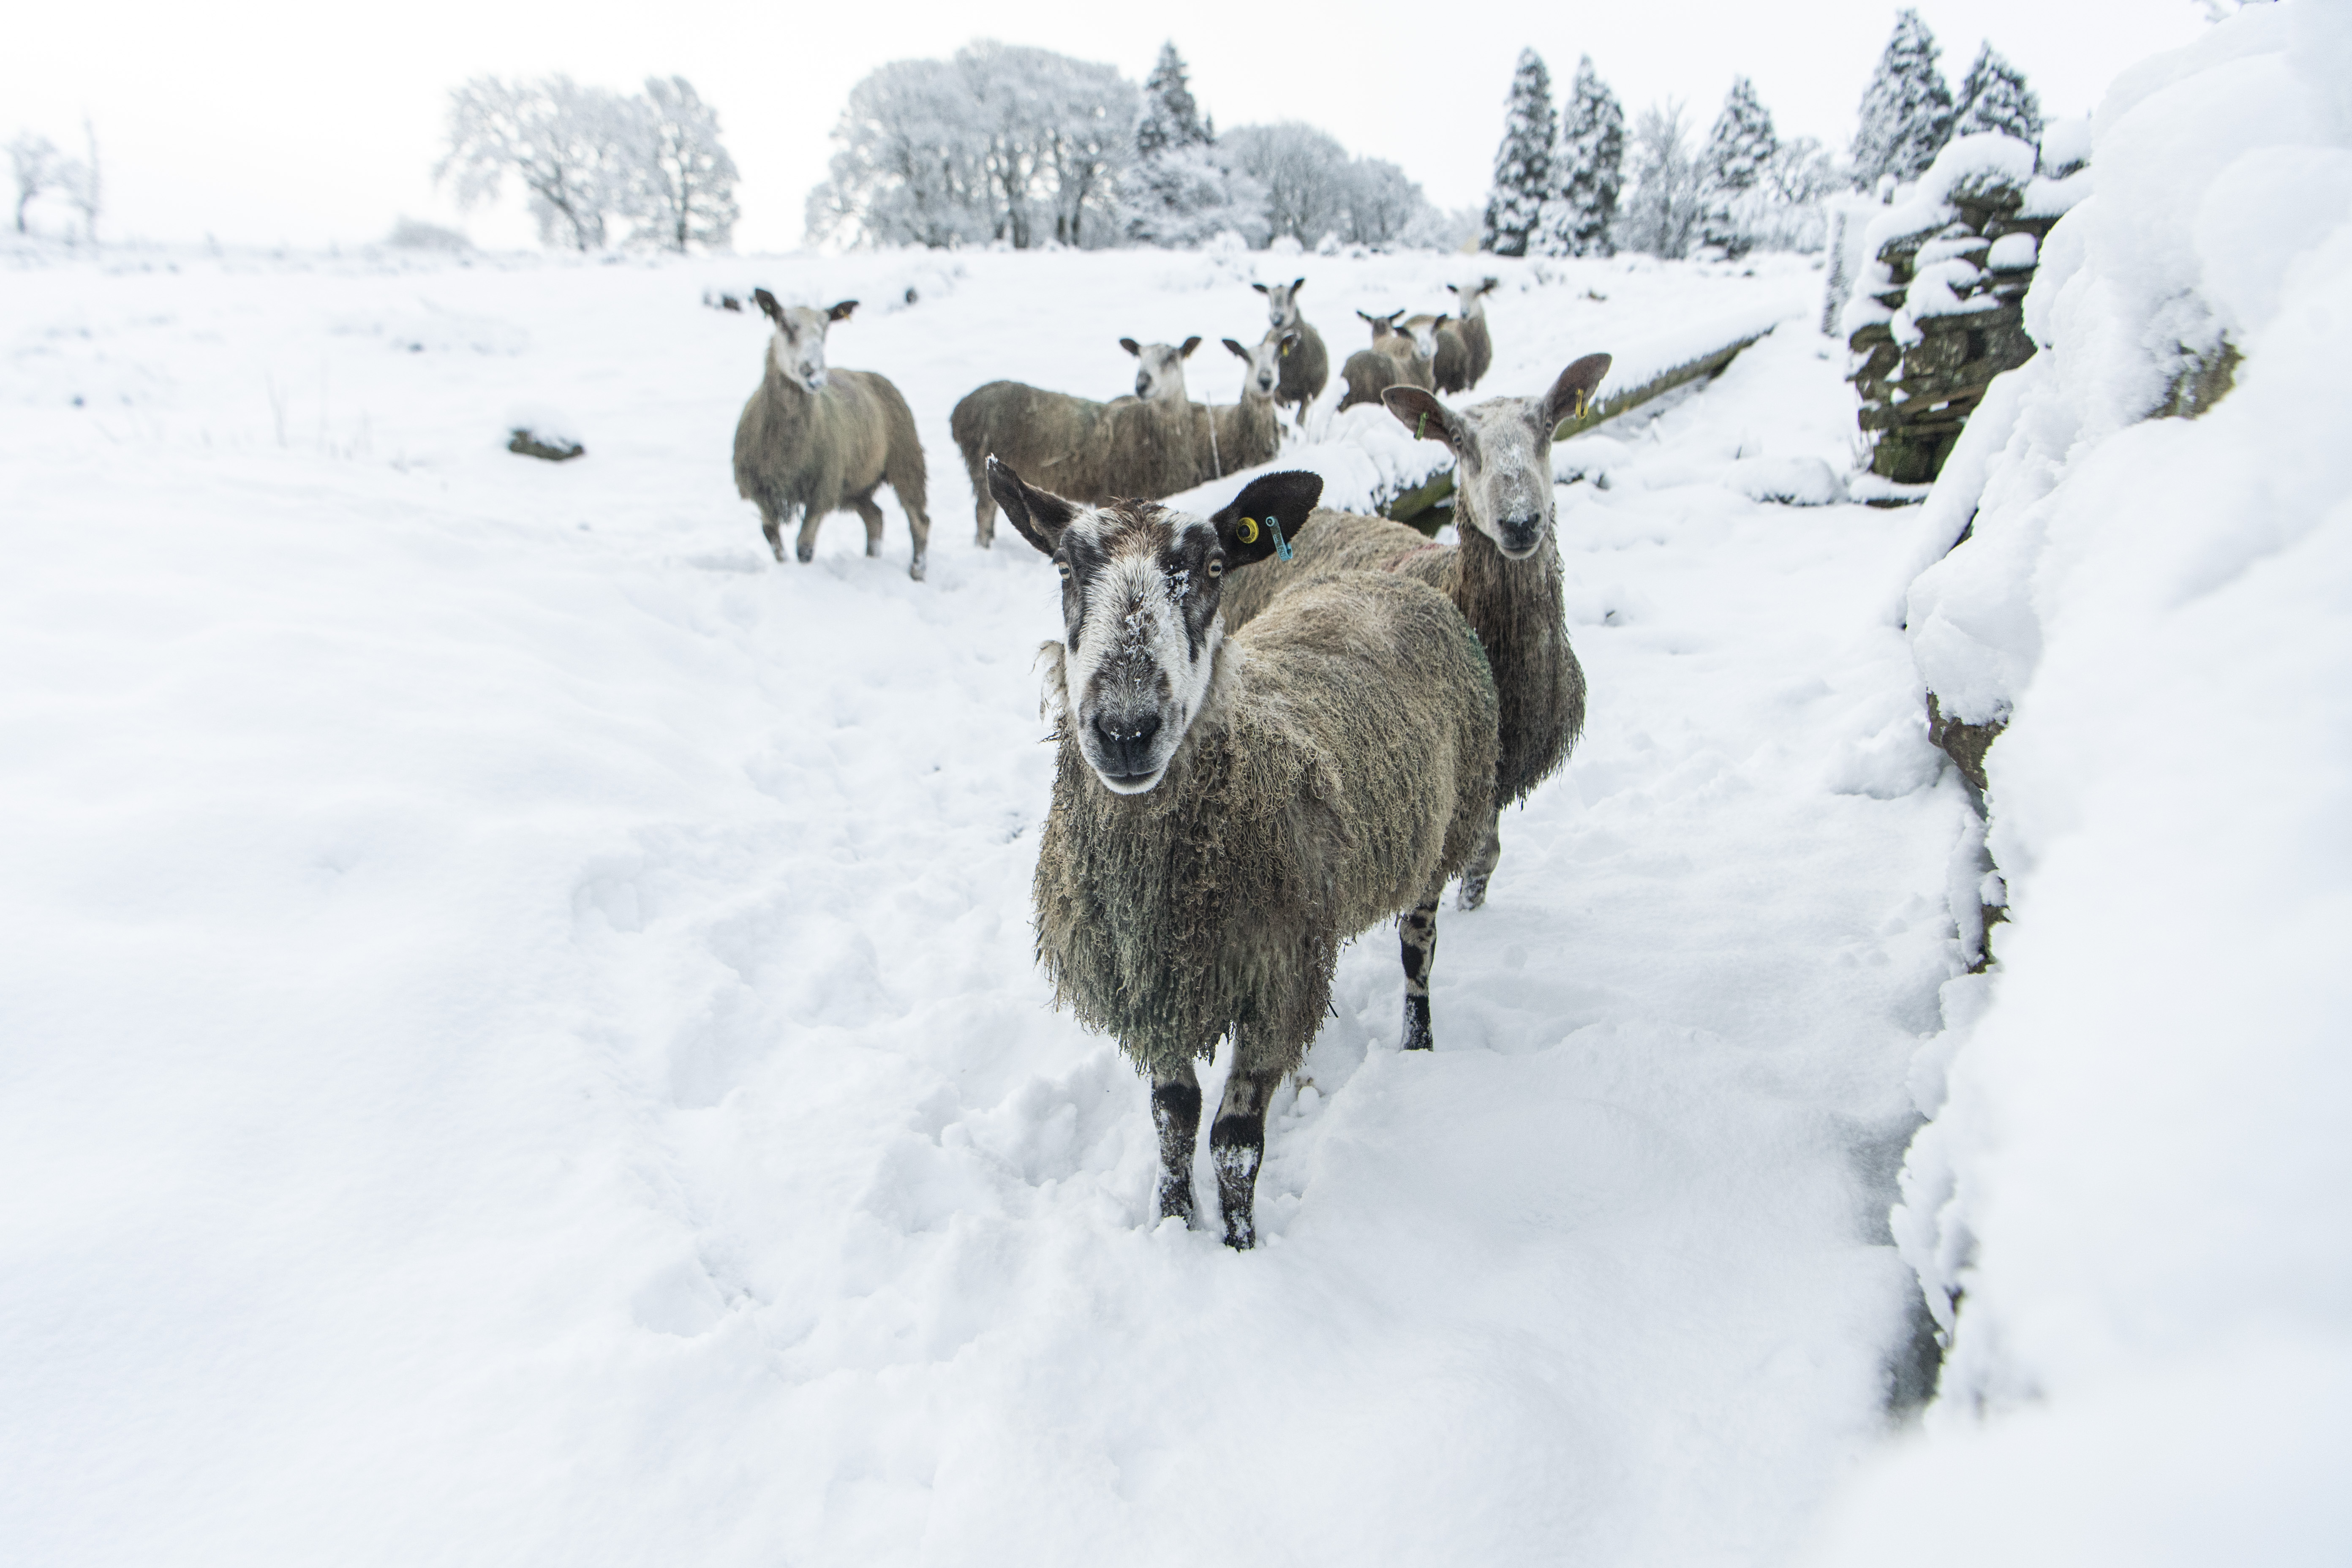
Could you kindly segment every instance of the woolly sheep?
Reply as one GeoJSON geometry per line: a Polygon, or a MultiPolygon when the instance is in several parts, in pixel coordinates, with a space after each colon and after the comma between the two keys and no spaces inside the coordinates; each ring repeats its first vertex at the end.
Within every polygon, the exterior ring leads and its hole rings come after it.
{"type": "Polygon", "coordinates": [[[1499,810],[1524,798],[1564,763],[1582,728],[1587,688],[1565,628],[1561,566],[1553,531],[1555,501],[1549,456],[1553,429],[1586,406],[1612,361],[1595,353],[1570,364],[1542,398],[1496,398],[1457,413],[1421,388],[1391,388],[1383,399],[1394,415],[1424,438],[1444,440],[1455,455],[1457,545],[1438,545],[1404,523],[1335,510],[1317,510],[1297,532],[1292,562],[1261,567],[1237,580],[1223,598],[1226,623],[1239,631],[1284,595],[1328,574],[1370,568],[1398,572],[1430,584],[1447,595],[1476,631],[1492,665],[1500,701],[1498,768],[1491,816],[1478,854],[1464,873],[1459,907],[1478,908],[1499,858],[1499,810]]]}
{"type": "Polygon", "coordinates": [[[1160,1148],[1158,1212],[1192,1219],[1192,1164],[1202,1102],[1194,1064],[1230,1037],[1234,1061],[1210,1139],[1227,1244],[1254,1245],[1253,1195],[1271,1093],[1298,1066],[1327,1013],[1337,952],[1346,939],[1402,910],[1406,1047],[1431,1046],[1427,987],[1437,900],[1447,878],[1469,860],[1492,813],[1496,705],[1492,679],[1472,631],[1443,595],[1395,574],[1349,573],[1299,588],[1229,641],[1218,613],[1225,577],[1264,569],[1281,526],[1302,522],[1319,498],[1322,479],[1306,472],[1261,476],[1209,519],[1134,500],[1093,508],[1034,488],[992,460],[989,484],[1017,531],[1060,568],[1065,640],[1047,646],[1047,708],[1055,720],[1056,779],[1034,884],[1038,955],[1064,1004],[1089,1027],[1109,1031],[1150,1081],[1160,1148]]]}
{"type": "Polygon", "coordinates": [[[1208,482],[1229,473],[1271,461],[1280,449],[1280,428],[1275,413],[1282,356],[1300,341],[1297,331],[1271,330],[1254,350],[1230,338],[1222,340],[1226,348],[1244,362],[1245,371],[1241,398],[1234,405],[1194,405],[1196,483],[1208,482]]]}
{"type": "Polygon", "coordinates": [[[880,554],[884,516],[873,498],[880,484],[889,484],[907,515],[912,538],[911,576],[919,582],[925,575],[929,530],[926,463],[911,414],[898,389],[879,373],[828,369],[824,360],[828,326],[849,316],[858,301],[843,300],[822,311],[801,306],[782,307],[766,289],[757,289],[753,299],[773,324],[761,384],[744,407],[734,440],[734,469],[740,495],[758,505],[764,535],[780,563],[784,558],[782,528],[797,509],[802,518],[795,554],[803,564],[812,559],[821,521],[835,510],[856,510],[866,526],[867,556],[880,554]]]}
{"type": "Polygon", "coordinates": [[[1287,285],[1254,283],[1251,287],[1267,297],[1270,329],[1277,331],[1297,331],[1301,341],[1282,357],[1281,376],[1276,401],[1278,406],[1293,408],[1297,421],[1303,423],[1306,407],[1322,393],[1328,381],[1328,356],[1319,332],[1304,319],[1296,298],[1305,280],[1303,277],[1287,285]]]}
{"type": "Polygon", "coordinates": [[[1428,388],[1433,384],[1429,361],[1411,334],[1401,330],[1398,323],[1404,313],[1402,310],[1379,318],[1360,310],[1356,312],[1371,327],[1372,347],[1351,353],[1341,369],[1346,389],[1338,406],[1343,410],[1357,404],[1377,402],[1387,387],[1401,384],[1428,388]]]}
{"type": "Polygon", "coordinates": [[[1489,276],[1466,293],[1454,284],[1446,286],[1456,296],[1459,316],[1438,330],[1439,343],[1433,368],[1434,392],[1450,395],[1475,387],[1492,363],[1492,341],[1485,310],[1485,296],[1497,289],[1499,280],[1489,276]]]}
{"type": "Polygon", "coordinates": [[[1198,483],[1193,410],[1185,390],[1183,362],[1202,342],[1195,335],[1180,347],[1120,339],[1121,346],[1139,360],[1135,395],[1101,403],[1009,381],[986,383],[959,402],[951,413],[950,427],[970,475],[975,499],[976,542],[983,548],[992,545],[996,508],[987,481],[986,460],[992,454],[1030,472],[1073,499],[1095,504],[1118,496],[1154,500],[1198,483]]]}

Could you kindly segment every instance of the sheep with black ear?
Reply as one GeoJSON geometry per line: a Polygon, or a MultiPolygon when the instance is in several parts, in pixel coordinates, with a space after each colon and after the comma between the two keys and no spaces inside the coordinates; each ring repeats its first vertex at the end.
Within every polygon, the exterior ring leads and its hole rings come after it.
{"type": "Polygon", "coordinates": [[[1231,405],[1193,405],[1195,426],[1195,456],[1202,463],[1194,482],[1209,482],[1225,474],[1271,461],[1280,449],[1280,428],[1276,413],[1282,355],[1299,342],[1297,331],[1269,331],[1255,348],[1245,347],[1232,337],[1222,340],[1227,349],[1244,362],[1244,379],[1240,401],[1231,405]]]}
{"type": "Polygon", "coordinates": [[[1543,397],[1497,397],[1457,413],[1421,388],[1394,387],[1383,394],[1388,408],[1420,437],[1444,441],[1455,457],[1457,545],[1439,545],[1402,522],[1334,510],[1318,510],[1296,535],[1293,561],[1259,567],[1237,580],[1223,602],[1228,626],[1244,629],[1284,595],[1329,575],[1370,569],[1412,575],[1445,592],[1476,632],[1491,662],[1500,700],[1499,746],[1495,807],[1477,855],[1465,871],[1459,900],[1464,910],[1479,907],[1499,858],[1499,809],[1526,796],[1563,764],[1582,728],[1587,687],[1566,631],[1561,565],[1554,534],[1555,499],[1550,463],[1551,435],[1562,421],[1583,413],[1612,362],[1608,354],[1592,354],[1568,366],[1543,397]]]}
{"type": "Polygon", "coordinates": [[[1433,391],[1449,395],[1474,388],[1492,365],[1492,341],[1486,315],[1485,296],[1497,289],[1499,279],[1489,276],[1466,293],[1454,284],[1446,286],[1457,297],[1458,318],[1442,326],[1438,333],[1439,344],[1433,363],[1433,391]]]}
{"type": "Polygon", "coordinates": [[[1302,276],[1290,284],[1252,284],[1253,288],[1266,296],[1271,331],[1299,332],[1299,342],[1282,355],[1281,375],[1276,399],[1277,405],[1293,409],[1297,420],[1303,423],[1305,408],[1322,393],[1328,381],[1328,356],[1319,332],[1303,318],[1297,297],[1305,281],[1302,276]]]}
{"type": "Polygon", "coordinates": [[[1376,403],[1388,386],[1402,384],[1427,388],[1433,384],[1429,361],[1412,334],[1402,330],[1399,324],[1404,313],[1401,309],[1381,318],[1359,310],[1357,314],[1370,326],[1372,347],[1351,353],[1341,368],[1346,389],[1338,406],[1342,410],[1360,403],[1376,403]]]}
{"type": "Polygon", "coordinates": [[[925,575],[929,530],[926,463],[910,411],[896,386],[877,373],[826,368],[824,354],[829,325],[849,316],[858,301],[843,300],[822,311],[801,306],[782,307],[766,289],[757,289],[753,299],[773,324],[761,382],[742,411],[734,445],[734,468],[740,494],[759,507],[764,536],[779,562],[783,559],[782,526],[798,511],[797,560],[811,561],[822,519],[837,510],[856,510],[866,526],[867,556],[880,554],[884,519],[873,497],[881,484],[890,485],[908,517],[913,543],[910,575],[919,582],[925,575]]]}
{"type": "Polygon", "coordinates": [[[1064,638],[1047,646],[1046,696],[1058,749],[1055,785],[1034,882],[1038,952],[1057,995],[1087,1026],[1110,1032],[1151,1083],[1161,1154],[1158,1212],[1192,1218],[1192,1165],[1202,1100],[1194,1065],[1230,1037],[1233,1064],[1209,1139],[1228,1245],[1252,1246],[1254,1190],[1271,1094],[1299,1064],[1325,1018],[1339,948],[1350,936],[1402,911],[1407,1047],[1431,1045],[1427,985],[1437,899],[1447,878],[1470,859],[1491,815],[1496,700],[1486,660],[1467,625],[1443,595],[1397,574],[1352,573],[1301,587],[1228,640],[1219,610],[1225,580],[1258,571],[1319,499],[1322,479],[1306,472],[1264,475],[1208,519],[1136,500],[1093,508],[1034,488],[992,460],[988,482],[1016,529],[1060,569],[1064,638]]]}
{"type": "Polygon", "coordinates": [[[1186,395],[1183,363],[1202,341],[1195,335],[1179,346],[1120,339],[1120,346],[1139,360],[1135,395],[1101,403],[1010,381],[991,382],[968,394],[951,411],[950,428],[966,465],[975,496],[976,543],[992,546],[997,506],[987,483],[986,461],[992,453],[1036,475],[1061,494],[1093,504],[1118,496],[1153,500],[1194,486],[1205,456],[1196,457],[1194,406],[1186,395]]]}

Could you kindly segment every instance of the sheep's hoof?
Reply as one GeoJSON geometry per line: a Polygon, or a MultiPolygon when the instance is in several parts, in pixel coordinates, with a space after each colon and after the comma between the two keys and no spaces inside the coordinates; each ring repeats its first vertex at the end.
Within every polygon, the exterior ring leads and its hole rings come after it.
{"type": "Polygon", "coordinates": [[[794,552],[799,563],[807,564],[813,561],[814,553],[814,543],[798,545],[794,552]]]}
{"type": "Polygon", "coordinates": [[[1433,1050],[1429,1001],[1426,994],[1406,996],[1402,1042],[1402,1048],[1406,1050],[1433,1050]]]}
{"type": "Polygon", "coordinates": [[[924,558],[917,555],[910,563],[909,575],[911,580],[921,583],[925,578],[927,566],[924,558]]]}
{"type": "Polygon", "coordinates": [[[986,532],[980,532],[975,535],[975,546],[983,549],[989,549],[992,547],[992,535],[986,532]]]}
{"type": "Polygon", "coordinates": [[[878,558],[882,552],[881,547],[878,542],[869,542],[865,552],[867,558],[878,558]]]}

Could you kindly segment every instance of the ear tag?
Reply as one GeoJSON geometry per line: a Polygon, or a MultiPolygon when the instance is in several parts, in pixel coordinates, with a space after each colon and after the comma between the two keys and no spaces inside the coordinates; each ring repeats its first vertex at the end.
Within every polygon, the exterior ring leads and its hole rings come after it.
{"type": "Polygon", "coordinates": [[[1236,528],[1236,537],[1239,542],[1245,545],[1255,543],[1258,536],[1258,528],[1255,520],[1244,517],[1240,519],[1236,528]]]}
{"type": "Polygon", "coordinates": [[[1416,439],[1425,438],[1425,430],[1427,416],[1425,409],[1419,415],[1416,428],[1416,439]]]}
{"type": "Polygon", "coordinates": [[[1285,538],[1277,518],[1270,515],[1265,521],[1266,526],[1272,533],[1276,546],[1277,560],[1286,563],[1293,559],[1293,550],[1285,538]]]}

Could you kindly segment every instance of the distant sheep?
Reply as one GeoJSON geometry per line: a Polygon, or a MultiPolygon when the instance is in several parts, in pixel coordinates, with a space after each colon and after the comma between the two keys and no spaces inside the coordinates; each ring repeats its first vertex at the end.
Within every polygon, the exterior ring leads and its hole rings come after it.
{"type": "Polygon", "coordinates": [[[1229,641],[1218,613],[1225,576],[1264,570],[1282,528],[1297,528],[1319,499],[1322,479],[1306,472],[1264,475],[1209,519],[1130,500],[1095,509],[1031,487],[994,462],[988,481],[1013,527],[1060,568],[1065,640],[1047,646],[1046,695],[1059,745],[1052,808],[1041,842],[1034,888],[1038,953],[1057,995],[1087,1026],[1110,1032],[1150,1081],[1161,1156],[1158,1213],[1192,1220],[1192,1165],[1202,1100],[1194,1065],[1229,1037],[1234,1060],[1209,1140],[1228,1246],[1254,1245],[1254,1192],[1272,1093],[1297,1067],[1328,1012],[1333,968],[1345,940],[1401,911],[1406,988],[1404,1045],[1432,1045],[1427,986],[1438,898],[1448,877],[1469,861],[1492,815],[1496,704],[1486,660],[1468,626],[1444,595],[1402,575],[1357,572],[1298,588],[1229,641]]]}
{"type": "Polygon", "coordinates": [[[1500,700],[1498,768],[1491,817],[1479,853],[1464,871],[1460,907],[1478,908],[1499,858],[1499,809],[1523,798],[1563,764],[1582,729],[1586,683],[1566,632],[1561,565],[1554,534],[1555,498],[1550,460],[1552,434],[1561,421],[1583,411],[1612,362],[1609,355],[1594,353],[1567,367],[1542,398],[1495,398],[1457,414],[1422,388],[1391,387],[1382,399],[1396,416],[1423,437],[1444,441],[1455,457],[1457,545],[1437,545],[1406,524],[1340,511],[1318,510],[1294,536],[1294,558],[1245,574],[1224,595],[1224,620],[1238,632],[1283,596],[1332,574],[1390,569],[1430,584],[1447,595],[1476,631],[1492,664],[1500,700]]]}
{"type": "Polygon", "coordinates": [[[1280,382],[1276,400],[1278,406],[1293,409],[1296,419],[1303,420],[1305,408],[1321,395],[1328,380],[1328,355],[1318,331],[1304,319],[1296,297],[1306,280],[1301,277],[1290,284],[1253,284],[1253,288],[1267,297],[1270,328],[1276,331],[1295,331],[1300,334],[1298,343],[1282,356],[1280,382]]]}
{"type": "Polygon", "coordinates": [[[1433,361],[1433,390],[1447,395],[1475,387],[1492,363],[1492,342],[1485,310],[1485,296],[1497,289],[1499,279],[1489,276],[1465,294],[1458,286],[1448,284],[1448,289],[1456,295],[1458,318],[1440,328],[1438,351],[1433,361]]]}
{"type": "Polygon", "coordinates": [[[1343,410],[1357,404],[1377,402],[1388,386],[1402,384],[1428,388],[1434,384],[1428,356],[1421,352],[1412,336],[1400,328],[1402,310],[1380,318],[1360,310],[1356,313],[1371,327],[1372,347],[1352,353],[1341,369],[1346,389],[1338,406],[1343,410]]]}
{"type": "Polygon", "coordinates": [[[757,289],[753,300],[774,324],[761,384],[743,409],[734,443],[734,469],[740,495],[759,506],[763,533],[779,562],[784,559],[782,529],[797,510],[802,518],[795,551],[800,563],[812,560],[822,518],[839,510],[856,510],[866,525],[867,556],[880,554],[884,516],[873,498],[880,484],[891,486],[908,517],[913,541],[910,576],[919,581],[925,576],[929,528],[925,461],[912,416],[902,395],[878,373],[826,369],[824,354],[828,326],[847,317],[858,302],[844,300],[823,312],[803,306],[782,307],[766,289],[757,289]]]}
{"type": "Polygon", "coordinates": [[[986,480],[990,455],[1034,473],[1071,499],[1095,503],[1118,497],[1152,500],[1192,487],[1205,456],[1195,456],[1195,421],[1184,384],[1183,363],[1202,341],[1196,335],[1179,347],[1120,339],[1121,346],[1139,360],[1135,395],[1101,403],[1009,381],[990,382],[966,395],[951,412],[950,428],[971,477],[975,498],[976,543],[992,546],[997,508],[986,480]]]}
{"type": "Polygon", "coordinates": [[[1280,427],[1275,411],[1278,394],[1281,360],[1300,341],[1297,331],[1269,331],[1255,348],[1248,348],[1230,337],[1222,341],[1226,348],[1244,362],[1245,373],[1241,399],[1234,405],[1193,405],[1195,426],[1196,483],[1208,482],[1234,471],[1271,462],[1280,448],[1280,427]]]}

